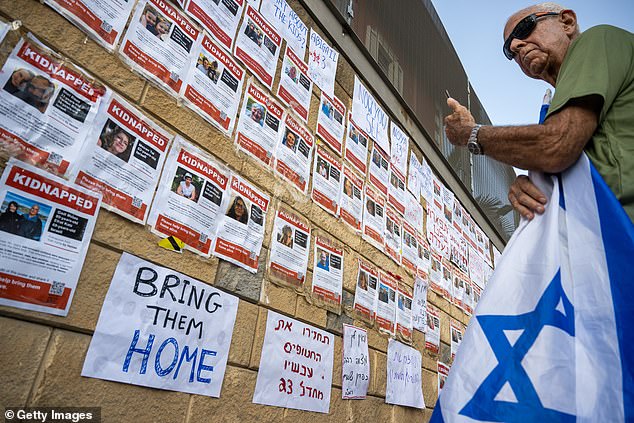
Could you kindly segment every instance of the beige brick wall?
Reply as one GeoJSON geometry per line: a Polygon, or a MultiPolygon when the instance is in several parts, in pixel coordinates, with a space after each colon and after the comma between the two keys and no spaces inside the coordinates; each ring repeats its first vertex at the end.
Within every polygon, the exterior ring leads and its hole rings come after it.
{"type": "MultiPolygon", "coordinates": [[[[360,401],[341,401],[341,340],[342,322],[364,325],[345,315],[340,316],[313,305],[294,291],[276,286],[266,280],[264,270],[274,212],[269,213],[259,272],[254,275],[216,258],[205,259],[188,252],[178,256],[156,246],[158,239],[145,228],[102,209],[68,316],[64,318],[0,306],[0,406],[101,406],[104,422],[139,421],[202,422],[211,420],[233,422],[327,421],[338,422],[391,422],[428,421],[437,398],[436,360],[449,362],[450,352],[449,317],[468,323],[468,316],[444,299],[431,292],[428,300],[442,310],[441,345],[439,356],[424,350],[424,335],[414,331],[413,344],[423,355],[423,388],[427,409],[423,411],[385,404],[387,338],[375,329],[369,328],[371,374],[368,399],[360,401]],[[220,399],[154,389],[81,377],[80,372],[109,284],[119,258],[124,251],[168,267],[235,294],[241,298],[226,372],[220,399]],[[330,415],[251,404],[263,340],[268,309],[283,313],[336,334],[330,415]]],[[[29,31],[46,44],[88,71],[169,130],[189,138],[271,195],[275,210],[280,203],[305,216],[315,229],[345,244],[344,303],[351,304],[354,295],[357,257],[368,260],[378,267],[401,276],[408,285],[414,285],[412,276],[316,205],[235,151],[231,141],[193,112],[178,105],[176,101],[137,75],[50,8],[35,0],[0,0],[0,14],[7,20],[22,20],[24,33],[29,31]]],[[[343,55],[339,60],[335,93],[349,106],[351,101],[354,71],[343,55]]],[[[322,33],[296,0],[289,2],[307,24],[322,33]]],[[[308,128],[315,129],[319,98],[315,88],[308,128]]],[[[11,48],[5,45],[17,42],[17,36],[11,34],[0,52],[3,62],[11,48]]],[[[312,257],[307,279],[312,279],[312,257]]]]}

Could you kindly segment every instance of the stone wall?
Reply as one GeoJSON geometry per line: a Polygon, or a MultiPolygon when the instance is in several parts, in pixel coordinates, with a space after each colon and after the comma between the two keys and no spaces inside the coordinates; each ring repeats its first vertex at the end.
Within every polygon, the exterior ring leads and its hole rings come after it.
{"type": "MultiPolygon", "coordinates": [[[[440,355],[433,355],[424,349],[424,335],[414,330],[413,345],[423,354],[423,391],[427,407],[424,411],[385,404],[387,338],[374,328],[369,329],[371,376],[368,399],[364,400],[341,401],[341,335],[343,322],[364,325],[344,314],[340,316],[313,305],[295,292],[272,284],[265,279],[265,268],[274,213],[268,213],[267,229],[258,274],[252,274],[217,258],[205,259],[188,252],[178,255],[157,247],[158,239],[142,226],[102,209],[68,316],[63,318],[0,306],[0,407],[15,406],[101,406],[104,422],[147,421],[199,422],[207,421],[274,422],[302,420],[308,422],[427,421],[437,400],[436,361],[450,362],[450,317],[467,324],[469,318],[459,309],[430,291],[428,301],[442,310],[440,355]],[[117,262],[124,251],[173,269],[232,293],[241,298],[221,398],[212,398],[81,377],[81,367],[117,262]],[[336,335],[330,415],[251,404],[255,385],[268,310],[274,310],[324,329],[336,335]]],[[[179,133],[209,152],[271,196],[273,211],[283,204],[309,220],[315,230],[337,239],[345,245],[344,304],[353,304],[358,258],[364,258],[382,269],[401,276],[408,285],[413,286],[413,277],[343,224],[305,197],[292,192],[292,188],[235,151],[232,140],[224,136],[192,111],[180,106],[170,97],[122,64],[119,59],[90,40],[78,29],[51,9],[35,0],[0,0],[0,14],[6,19],[23,21],[22,33],[31,32],[40,40],[92,74],[173,133],[179,133]]],[[[342,55],[339,60],[335,93],[349,107],[353,90],[354,70],[342,55]]],[[[309,27],[320,29],[296,0],[291,5],[309,27]]],[[[319,99],[316,87],[312,99],[309,128],[315,129],[319,99]]],[[[12,31],[1,52],[3,61],[19,37],[12,31]]],[[[310,285],[312,265],[311,257],[307,280],[310,285]]]]}

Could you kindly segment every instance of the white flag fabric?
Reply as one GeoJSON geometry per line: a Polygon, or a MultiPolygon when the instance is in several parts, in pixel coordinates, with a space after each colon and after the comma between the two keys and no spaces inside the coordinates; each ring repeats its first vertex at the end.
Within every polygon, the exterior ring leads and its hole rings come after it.
{"type": "Polygon", "coordinates": [[[634,224],[584,154],[576,164],[558,176],[531,175],[532,179],[549,198],[545,213],[520,224],[504,251],[503,257],[479,303],[432,416],[431,422],[503,421],[508,422],[621,422],[634,420],[634,343],[627,339],[628,327],[634,316],[634,277],[630,268],[634,255],[634,224]]]}

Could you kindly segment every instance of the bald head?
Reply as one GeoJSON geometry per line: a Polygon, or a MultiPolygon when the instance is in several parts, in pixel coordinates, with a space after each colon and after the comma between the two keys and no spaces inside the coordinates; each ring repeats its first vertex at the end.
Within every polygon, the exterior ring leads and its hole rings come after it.
{"type": "MultiPolygon", "coordinates": [[[[515,22],[533,13],[542,12],[554,12],[559,13],[564,10],[570,10],[565,7],[559,4],[552,2],[545,2],[530,6],[529,6],[516,12],[508,18],[505,27],[504,34],[508,33],[507,32],[507,28],[512,21],[515,22]]],[[[576,35],[579,35],[580,31],[577,23],[576,26],[576,35]]],[[[509,31],[513,29],[510,27],[509,31]]]]}

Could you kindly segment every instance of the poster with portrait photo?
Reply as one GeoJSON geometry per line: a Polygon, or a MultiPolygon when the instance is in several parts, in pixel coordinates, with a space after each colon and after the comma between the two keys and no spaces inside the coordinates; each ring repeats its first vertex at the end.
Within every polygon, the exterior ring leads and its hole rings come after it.
{"type": "Polygon", "coordinates": [[[460,345],[462,341],[465,328],[461,323],[451,318],[450,323],[451,345],[451,357],[452,363],[458,351],[460,345]]]}
{"type": "Polygon", "coordinates": [[[452,266],[449,260],[443,257],[441,260],[441,278],[440,283],[441,281],[442,296],[450,300],[451,300],[452,296],[452,266]]]}
{"type": "Polygon", "coordinates": [[[339,216],[339,206],[342,193],[342,185],[343,181],[342,174],[342,164],[339,158],[330,153],[325,146],[321,145],[317,148],[314,162],[311,195],[312,200],[329,213],[335,216],[339,216]]]}
{"type": "Polygon", "coordinates": [[[431,251],[427,240],[421,232],[417,233],[418,241],[418,269],[423,271],[428,274],[430,273],[431,263],[431,251]]]}
{"type": "Polygon", "coordinates": [[[441,392],[444,387],[444,385],[449,374],[450,366],[446,364],[439,361],[437,362],[438,386],[438,394],[439,396],[441,392]]]}
{"type": "Polygon", "coordinates": [[[232,133],[234,128],[243,85],[246,73],[242,67],[237,63],[230,54],[226,52],[204,33],[192,51],[196,61],[191,65],[195,67],[188,74],[182,93],[186,105],[196,112],[228,136],[232,133]]]}
{"type": "Polygon", "coordinates": [[[391,335],[395,335],[396,307],[396,294],[398,283],[396,279],[389,274],[383,271],[379,271],[379,283],[377,309],[375,318],[379,331],[391,335]]]}
{"type": "Polygon", "coordinates": [[[364,207],[363,197],[365,181],[355,173],[350,166],[344,163],[343,170],[343,181],[341,185],[340,204],[339,212],[342,221],[348,225],[356,232],[360,232],[362,228],[362,219],[364,207]]]}
{"type": "Polygon", "coordinates": [[[235,143],[238,149],[246,153],[257,160],[261,164],[268,168],[272,167],[275,159],[275,150],[278,140],[278,135],[281,130],[281,123],[284,113],[283,107],[267,92],[249,79],[243,100],[235,138],[235,143]]]}
{"type": "Polygon", "coordinates": [[[459,200],[454,199],[453,208],[453,228],[461,235],[463,231],[463,208],[459,200]]]}
{"type": "Polygon", "coordinates": [[[402,224],[402,263],[405,268],[409,270],[412,274],[416,273],[418,265],[418,238],[416,230],[410,225],[407,219],[403,219],[402,224]]]}
{"type": "MultiPolygon", "coordinates": [[[[383,196],[388,197],[388,185],[390,185],[390,180],[389,159],[386,153],[375,143],[372,149],[369,168],[368,169],[368,179],[371,185],[379,191],[383,196]]],[[[393,172],[392,175],[396,175],[393,172]]]]}
{"type": "Polygon", "coordinates": [[[401,265],[402,251],[401,252],[402,230],[402,219],[395,209],[388,205],[385,210],[385,218],[384,235],[385,243],[384,250],[391,259],[399,265],[401,265]]]}
{"type": "MultiPolygon", "coordinates": [[[[316,134],[334,150],[338,155],[342,155],[343,149],[343,141],[345,130],[345,125],[346,107],[336,96],[331,98],[326,93],[322,91],[320,104],[317,121],[316,134]]],[[[358,134],[357,141],[358,143],[358,134]]]]}
{"type": "Polygon", "coordinates": [[[413,293],[412,289],[403,282],[399,282],[397,292],[396,323],[396,333],[398,337],[404,341],[408,342],[412,342],[412,336],[413,326],[412,315],[413,293]]]}
{"type": "Polygon", "coordinates": [[[465,280],[465,278],[462,274],[456,267],[452,265],[451,268],[452,281],[451,290],[451,301],[455,306],[464,311],[465,280]]]}
{"type": "Polygon", "coordinates": [[[273,227],[273,232],[271,236],[268,266],[270,279],[275,283],[302,291],[305,281],[310,249],[310,239],[311,229],[309,221],[286,208],[282,205],[276,212],[273,227]]]}
{"type": "Polygon", "coordinates": [[[124,0],[44,0],[44,3],[48,5],[74,24],[99,44],[110,52],[113,52],[118,43],[134,5],[134,1],[124,0]]]}
{"type": "Polygon", "coordinates": [[[287,113],[284,117],[282,126],[278,136],[278,141],[276,151],[275,173],[290,183],[304,194],[308,193],[308,183],[310,176],[310,169],[313,157],[314,139],[307,127],[294,117],[293,113],[287,113]]]}
{"type": "Polygon", "coordinates": [[[363,238],[380,250],[384,252],[385,238],[385,198],[377,191],[368,185],[366,185],[364,198],[365,203],[363,216],[362,233],[363,238]]]}
{"type": "Polygon", "coordinates": [[[257,273],[260,253],[264,236],[264,228],[270,201],[269,197],[246,180],[233,173],[228,191],[228,201],[223,209],[223,213],[219,218],[218,227],[213,249],[213,254],[253,273],[257,273]]]}
{"type": "Polygon", "coordinates": [[[343,281],[344,257],[343,246],[329,238],[321,235],[315,236],[314,249],[313,277],[312,282],[312,296],[319,304],[322,303],[328,309],[338,314],[341,312],[343,281]]]}
{"type": "Polygon", "coordinates": [[[101,196],[35,167],[10,158],[0,180],[0,305],[8,306],[62,316],[67,316],[72,301],[99,211],[101,196]],[[25,260],[34,256],[38,260],[25,260]]]}
{"type": "Polygon", "coordinates": [[[197,42],[201,32],[196,24],[174,5],[166,0],[139,0],[132,18],[120,46],[119,51],[121,59],[134,70],[155,83],[169,94],[174,96],[178,96],[196,59],[193,54],[193,47],[197,42]]]}
{"type": "Polygon", "coordinates": [[[443,273],[442,256],[437,253],[432,251],[430,261],[430,288],[440,296],[444,296],[443,283],[443,273]]]}
{"type": "Polygon", "coordinates": [[[103,103],[92,130],[86,139],[81,158],[73,168],[71,180],[79,185],[102,194],[101,206],[136,223],[146,224],[150,206],[169,147],[172,141],[173,136],[119,96],[113,95],[109,101],[103,103]]]}
{"type": "Polygon", "coordinates": [[[35,165],[60,176],[67,176],[71,164],[75,164],[79,158],[86,137],[91,128],[101,103],[109,94],[104,86],[95,81],[92,77],[59,56],[54,52],[33,40],[25,38],[18,43],[5,63],[0,74],[0,148],[5,154],[35,165]]]}
{"type": "Polygon", "coordinates": [[[388,202],[399,214],[404,215],[405,213],[406,192],[405,187],[405,180],[402,174],[395,169],[390,166],[389,176],[388,195],[388,202]]]}
{"type": "Polygon", "coordinates": [[[219,163],[210,155],[190,142],[177,135],[168,155],[148,220],[152,232],[163,237],[175,236],[184,242],[185,248],[205,257],[210,257],[217,224],[219,224],[219,217],[228,201],[228,188],[230,171],[219,163]]]}
{"type": "Polygon", "coordinates": [[[358,265],[357,282],[355,290],[354,304],[353,309],[360,318],[368,323],[372,323],[375,319],[378,296],[378,288],[379,272],[378,268],[369,262],[358,258],[358,265]]]}
{"type": "Polygon", "coordinates": [[[236,31],[245,6],[245,0],[187,0],[187,4],[184,8],[185,12],[201,25],[225,50],[232,51],[236,34],[236,31]]]}
{"type": "Polygon", "coordinates": [[[442,200],[443,214],[449,226],[453,226],[453,221],[454,199],[454,194],[447,186],[443,185],[442,196],[442,200]]]}
{"type": "Polygon", "coordinates": [[[308,35],[308,27],[297,14],[289,5],[286,0],[276,0],[274,1],[265,1],[260,8],[260,12],[264,17],[269,22],[276,28],[286,41],[287,46],[293,49],[300,58],[304,59],[308,35]]]}
{"type": "Polygon", "coordinates": [[[438,353],[440,345],[440,310],[436,307],[429,303],[427,304],[426,317],[425,344],[425,348],[433,353],[438,353]]]}
{"type": "Polygon", "coordinates": [[[482,289],[484,288],[485,284],[485,269],[487,266],[484,260],[477,252],[473,247],[469,245],[468,248],[469,253],[468,254],[469,259],[468,263],[469,271],[468,273],[471,281],[482,289]]]}
{"type": "Polygon", "coordinates": [[[308,124],[308,120],[312,91],[312,82],[307,74],[308,68],[307,64],[287,45],[282,65],[282,69],[277,94],[283,104],[290,107],[294,110],[304,123],[308,124]]]}
{"type": "Polygon", "coordinates": [[[358,171],[365,176],[368,169],[367,165],[368,155],[368,142],[369,138],[365,132],[353,121],[351,113],[348,116],[348,126],[346,134],[346,139],[344,156],[346,160],[350,162],[354,167],[358,171]]]}
{"type": "Polygon", "coordinates": [[[465,289],[463,299],[463,308],[464,312],[468,315],[472,315],[475,307],[474,299],[475,295],[474,285],[470,280],[467,275],[463,274],[462,275],[464,282],[465,289]]]}
{"type": "Polygon", "coordinates": [[[270,23],[254,8],[250,5],[247,6],[246,12],[239,30],[234,50],[234,56],[239,60],[255,75],[258,80],[270,90],[272,89],[282,42],[282,37],[270,23]]]}

